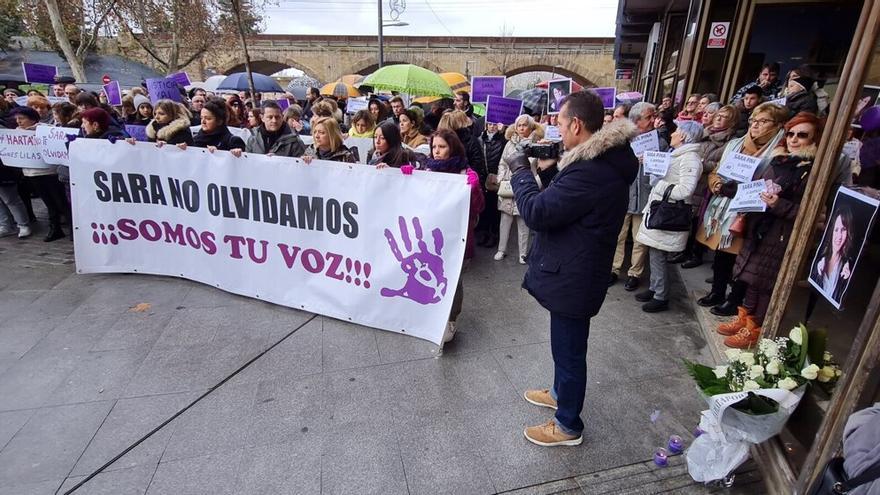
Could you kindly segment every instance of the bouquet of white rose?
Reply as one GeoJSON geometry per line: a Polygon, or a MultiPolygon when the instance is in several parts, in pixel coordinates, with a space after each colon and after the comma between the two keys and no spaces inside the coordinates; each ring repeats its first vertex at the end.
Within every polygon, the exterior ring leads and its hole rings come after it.
{"type": "Polygon", "coordinates": [[[686,454],[690,473],[696,481],[707,481],[724,478],[748,457],[748,445],[764,442],[779,433],[803,396],[805,384],[815,380],[832,385],[840,375],[840,369],[832,361],[832,356],[824,350],[824,339],[816,338],[812,350],[809,345],[810,336],[803,324],[790,330],[788,337],[761,340],[753,352],[745,352],[738,349],[727,350],[728,363],[714,368],[686,361],[686,366],[710,406],[702,413],[700,429],[706,433],[696,440],[686,454]],[[810,364],[808,356],[818,352],[818,362],[810,364]]]}

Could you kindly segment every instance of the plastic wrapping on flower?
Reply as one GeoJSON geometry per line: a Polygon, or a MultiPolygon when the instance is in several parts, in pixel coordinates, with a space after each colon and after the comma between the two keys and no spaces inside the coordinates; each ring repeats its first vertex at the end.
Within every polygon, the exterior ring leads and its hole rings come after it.
{"type": "Polygon", "coordinates": [[[748,458],[749,445],[761,443],[779,434],[799,403],[805,391],[805,386],[792,391],[777,389],[759,389],[752,393],[773,399],[779,404],[778,411],[769,414],[755,415],[746,413],[730,407],[747,396],[746,392],[717,395],[705,398],[711,408],[702,412],[699,428],[706,433],[696,439],[686,453],[687,464],[689,473],[695,481],[710,481],[724,478],[748,458]]]}

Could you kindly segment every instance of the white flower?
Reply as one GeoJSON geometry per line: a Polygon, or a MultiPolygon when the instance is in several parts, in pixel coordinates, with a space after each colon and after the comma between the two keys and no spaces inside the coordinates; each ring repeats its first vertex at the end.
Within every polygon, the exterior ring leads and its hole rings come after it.
{"type": "Polygon", "coordinates": [[[749,380],[744,383],[743,387],[743,391],[747,391],[746,392],[760,389],[760,385],[756,382],[752,380],[749,380]]]}
{"type": "Polygon", "coordinates": [[[842,376],[842,370],[838,368],[838,369],[835,370],[835,376],[839,378],[840,377],[842,376]]]}
{"type": "Polygon", "coordinates": [[[762,339],[759,344],[759,351],[765,356],[769,359],[771,359],[778,356],[778,347],[777,343],[772,340],[768,339],[762,339]]]}
{"type": "Polygon", "coordinates": [[[732,362],[737,360],[742,352],[740,349],[729,349],[725,351],[725,352],[727,359],[732,362]]]}
{"type": "Polygon", "coordinates": [[[818,375],[818,381],[824,383],[828,382],[836,376],[836,372],[834,368],[830,366],[825,366],[819,370],[818,375]]]}
{"type": "Polygon", "coordinates": [[[786,390],[792,390],[798,387],[798,383],[790,377],[787,377],[777,383],[777,387],[786,390]]]}
{"type": "Polygon", "coordinates": [[[795,327],[789,332],[789,337],[795,344],[799,345],[803,345],[803,336],[802,331],[800,327],[795,327]]]}
{"type": "Polygon", "coordinates": [[[720,379],[725,377],[727,373],[728,367],[729,366],[723,365],[719,365],[714,368],[713,373],[714,373],[716,377],[720,379]]]}
{"type": "Polygon", "coordinates": [[[812,364],[805,368],[801,372],[801,376],[809,380],[815,380],[818,376],[819,368],[816,364],[812,364]]]}
{"type": "Polygon", "coordinates": [[[763,377],[764,370],[763,366],[758,365],[754,365],[750,367],[749,377],[753,380],[763,377]]]}
{"type": "Polygon", "coordinates": [[[830,362],[832,360],[832,356],[830,352],[826,351],[823,354],[823,362],[826,363],[830,362]]]}
{"type": "Polygon", "coordinates": [[[767,374],[774,375],[778,375],[780,371],[779,365],[779,361],[775,359],[773,359],[767,364],[766,369],[767,374]]]}
{"type": "Polygon", "coordinates": [[[751,366],[755,364],[754,353],[742,352],[738,358],[739,361],[747,366],[751,366]]]}

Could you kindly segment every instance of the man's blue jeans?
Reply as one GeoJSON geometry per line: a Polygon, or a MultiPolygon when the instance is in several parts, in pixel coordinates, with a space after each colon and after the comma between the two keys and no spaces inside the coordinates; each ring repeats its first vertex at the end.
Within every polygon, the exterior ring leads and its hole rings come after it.
{"type": "Polygon", "coordinates": [[[567,434],[580,435],[585,427],[580,416],[585,396],[587,370],[586,357],[590,318],[572,318],[551,312],[551,347],[555,373],[551,394],[557,402],[556,423],[567,434]]]}

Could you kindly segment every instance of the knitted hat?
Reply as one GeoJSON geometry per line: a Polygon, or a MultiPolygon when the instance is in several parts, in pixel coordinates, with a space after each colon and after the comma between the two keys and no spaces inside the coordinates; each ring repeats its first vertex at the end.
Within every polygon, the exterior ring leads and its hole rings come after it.
{"type": "Polygon", "coordinates": [[[152,109],[152,104],[148,98],[142,95],[135,95],[134,100],[134,105],[137,110],[141,105],[146,104],[150,106],[152,109]]]}
{"type": "Polygon", "coordinates": [[[40,117],[39,113],[35,110],[29,107],[24,106],[20,106],[14,108],[11,112],[12,116],[21,114],[26,117],[35,122],[40,122],[40,117]]]}

